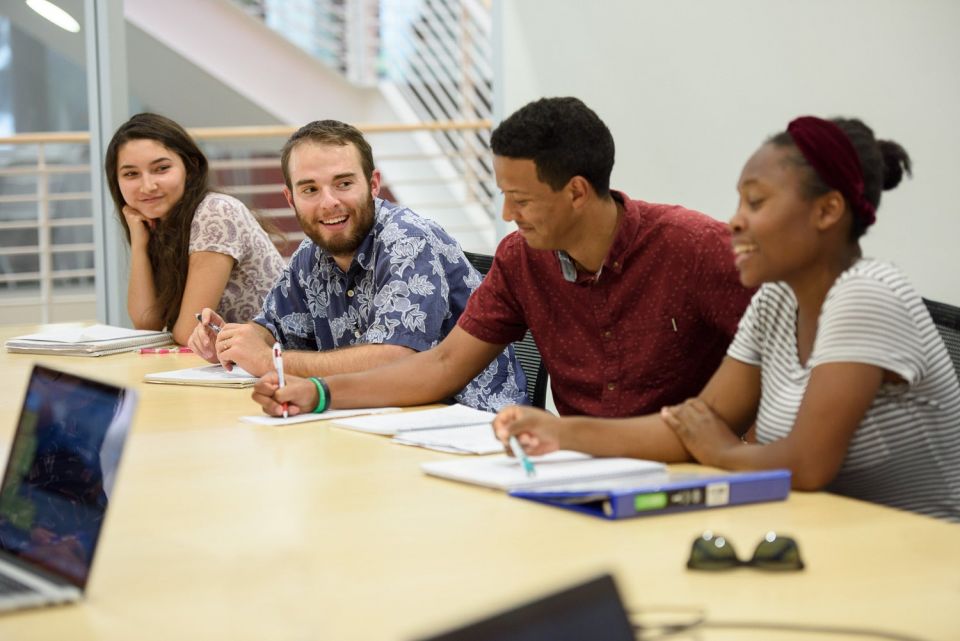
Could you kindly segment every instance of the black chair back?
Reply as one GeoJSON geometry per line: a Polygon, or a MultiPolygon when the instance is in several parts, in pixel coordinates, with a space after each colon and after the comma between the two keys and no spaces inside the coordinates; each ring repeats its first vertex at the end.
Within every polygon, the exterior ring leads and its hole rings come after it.
{"type": "Polygon", "coordinates": [[[958,377],[960,379],[960,308],[944,303],[923,298],[924,302],[945,344],[958,377]]]}
{"type": "MultiPolygon", "coordinates": [[[[529,329],[523,339],[513,343],[514,350],[526,377],[528,398],[534,407],[545,408],[548,375],[542,362],[541,355],[529,329]]],[[[475,269],[485,276],[490,270],[493,260],[493,256],[464,251],[465,255],[475,269]]]]}

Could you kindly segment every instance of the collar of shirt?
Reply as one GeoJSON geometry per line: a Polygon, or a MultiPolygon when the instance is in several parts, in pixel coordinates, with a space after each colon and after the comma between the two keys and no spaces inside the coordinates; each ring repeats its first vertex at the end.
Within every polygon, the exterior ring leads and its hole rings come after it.
{"type": "Polygon", "coordinates": [[[630,199],[625,193],[619,191],[611,190],[611,195],[617,204],[620,214],[615,239],[600,270],[610,270],[618,274],[622,273],[626,254],[631,250],[640,220],[638,214],[629,207],[630,199]]]}
{"type": "MultiPolygon", "coordinates": [[[[598,282],[603,272],[608,270],[618,274],[622,273],[625,255],[630,250],[639,220],[637,214],[628,208],[629,198],[625,193],[619,191],[611,190],[611,195],[617,205],[619,213],[619,219],[615,236],[609,251],[600,268],[595,274],[577,269],[577,275],[574,282],[578,284],[592,284],[598,282]]],[[[558,250],[558,260],[562,262],[564,257],[576,268],[575,261],[565,252],[558,250]]],[[[561,263],[561,272],[563,267],[561,263]]]]}

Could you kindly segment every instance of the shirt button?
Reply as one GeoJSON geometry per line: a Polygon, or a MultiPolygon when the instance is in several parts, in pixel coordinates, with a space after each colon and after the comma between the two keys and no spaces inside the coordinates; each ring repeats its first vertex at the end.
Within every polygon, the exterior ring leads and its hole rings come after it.
{"type": "Polygon", "coordinates": [[[616,386],[615,383],[608,383],[607,385],[607,389],[611,391],[615,390],[616,386]]]}
{"type": "Polygon", "coordinates": [[[353,297],[354,295],[354,290],[351,289],[346,292],[348,297],[353,297]]]}
{"type": "Polygon", "coordinates": [[[615,268],[619,268],[620,266],[620,265],[619,261],[615,261],[613,264],[613,265],[615,268]]]}
{"type": "Polygon", "coordinates": [[[609,338],[612,336],[612,332],[608,330],[606,331],[604,331],[603,336],[605,338],[609,338]]]}
{"type": "Polygon", "coordinates": [[[359,330],[355,330],[354,333],[355,338],[359,338],[358,339],[361,337],[361,333],[359,330]]]}

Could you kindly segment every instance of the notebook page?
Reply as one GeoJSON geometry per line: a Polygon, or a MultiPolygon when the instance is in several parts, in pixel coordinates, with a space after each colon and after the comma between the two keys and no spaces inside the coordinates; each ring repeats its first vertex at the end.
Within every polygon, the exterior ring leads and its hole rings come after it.
{"type": "Polygon", "coordinates": [[[414,430],[427,430],[485,423],[489,425],[495,417],[495,413],[478,410],[459,404],[443,407],[443,408],[405,412],[388,416],[372,416],[338,421],[338,426],[365,432],[390,436],[403,432],[414,430]]]}
{"type": "Polygon", "coordinates": [[[636,459],[616,458],[594,458],[581,453],[560,450],[544,456],[530,458],[536,469],[536,477],[527,477],[519,460],[506,456],[491,457],[476,459],[430,462],[421,465],[422,469],[428,474],[459,481],[505,490],[513,490],[546,486],[565,486],[575,482],[609,478],[613,479],[650,472],[662,471],[666,467],[661,463],[636,459]]]}
{"type": "Polygon", "coordinates": [[[221,365],[209,365],[200,367],[183,369],[147,374],[143,379],[148,382],[161,383],[172,383],[189,385],[224,386],[235,386],[239,387],[253,385],[259,378],[236,366],[230,371],[225,370],[221,365]]]}
{"type": "Polygon", "coordinates": [[[461,454],[490,454],[504,452],[503,444],[495,437],[489,422],[481,424],[457,427],[422,430],[409,430],[401,432],[394,437],[393,441],[399,444],[417,446],[447,452],[461,454]]]}
{"type": "Polygon", "coordinates": [[[162,336],[168,333],[148,330],[138,330],[112,326],[97,324],[87,327],[75,327],[53,328],[43,332],[15,337],[10,340],[15,341],[25,340],[41,342],[74,344],[79,343],[120,341],[132,338],[147,338],[162,336]]]}

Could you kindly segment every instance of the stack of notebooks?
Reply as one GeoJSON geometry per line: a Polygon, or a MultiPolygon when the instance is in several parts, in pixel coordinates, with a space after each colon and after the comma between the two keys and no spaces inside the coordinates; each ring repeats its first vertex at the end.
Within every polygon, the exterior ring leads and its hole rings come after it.
{"type": "Polygon", "coordinates": [[[595,458],[576,452],[561,451],[530,459],[535,463],[536,475],[528,478],[518,460],[505,456],[466,460],[452,460],[423,463],[421,467],[429,475],[506,491],[513,496],[608,519],[616,519],[687,511],[785,499],[789,495],[791,474],[788,470],[769,470],[750,472],[671,472],[661,463],[636,459],[614,458],[595,458]]]}
{"type": "Polygon", "coordinates": [[[143,347],[152,347],[171,344],[173,341],[170,332],[130,329],[99,324],[86,327],[74,327],[53,328],[43,332],[11,338],[5,342],[6,351],[13,353],[23,353],[57,355],[98,356],[137,350],[143,347]]]}

